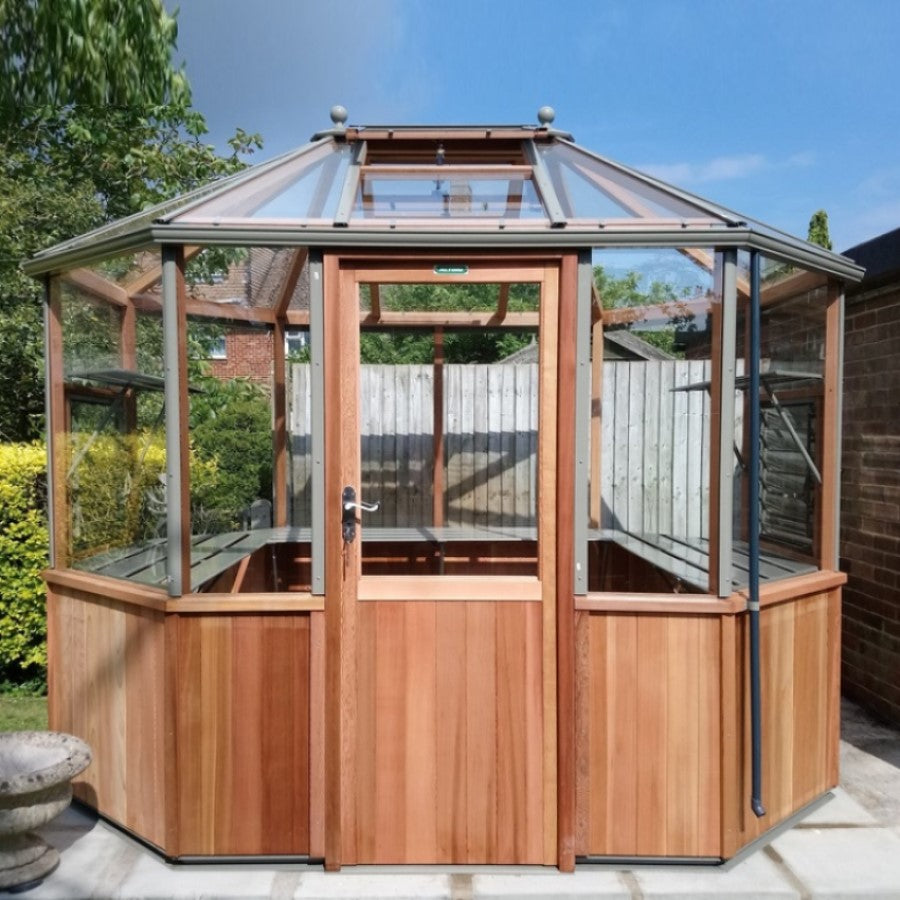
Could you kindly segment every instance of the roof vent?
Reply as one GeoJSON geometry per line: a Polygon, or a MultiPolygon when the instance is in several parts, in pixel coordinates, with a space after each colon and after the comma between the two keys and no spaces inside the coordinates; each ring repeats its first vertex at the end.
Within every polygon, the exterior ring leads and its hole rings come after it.
{"type": "Polygon", "coordinates": [[[541,127],[548,128],[553,122],[555,118],[555,110],[550,106],[543,106],[538,110],[537,117],[541,127]]]}
{"type": "Polygon", "coordinates": [[[337,130],[345,130],[348,117],[348,111],[343,105],[334,105],[330,111],[330,117],[337,130]]]}

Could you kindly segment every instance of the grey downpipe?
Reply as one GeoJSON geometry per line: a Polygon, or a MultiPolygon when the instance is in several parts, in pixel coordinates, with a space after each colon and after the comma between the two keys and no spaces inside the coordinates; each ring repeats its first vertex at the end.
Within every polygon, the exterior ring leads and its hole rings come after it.
{"type": "Polygon", "coordinates": [[[760,652],[760,597],[759,593],[760,549],[759,483],[760,479],[760,371],[761,337],[760,282],[760,260],[758,250],[750,253],[750,294],[749,401],[750,405],[749,450],[749,629],[751,732],[751,809],[758,818],[764,816],[766,811],[761,799],[762,783],[760,652]]]}

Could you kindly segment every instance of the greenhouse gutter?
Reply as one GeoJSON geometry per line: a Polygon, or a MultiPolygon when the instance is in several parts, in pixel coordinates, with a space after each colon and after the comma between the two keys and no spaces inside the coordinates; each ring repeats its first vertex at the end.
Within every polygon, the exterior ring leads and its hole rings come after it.
{"type": "Polygon", "coordinates": [[[418,248],[439,251],[494,249],[541,249],[546,251],[605,247],[740,248],[758,250],[782,261],[817,270],[848,281],[857,282],[865,271],[849,259],[811,245],[800,247],[789,245],[745,227],[649,229],[599,227],[588,230],[581,228],[548,228],[530,231],[512,229],[452,231],[390,228],[378,229],[281,227],[181,226],[158,224],[84,248],[58,252],[48,251],[25,262],[22,269],[32,276],[83,265],[154,244],[190,244],[194,245],[339,247],[343,249],[385,249],[400,245],[406,250],[418,248]]]}

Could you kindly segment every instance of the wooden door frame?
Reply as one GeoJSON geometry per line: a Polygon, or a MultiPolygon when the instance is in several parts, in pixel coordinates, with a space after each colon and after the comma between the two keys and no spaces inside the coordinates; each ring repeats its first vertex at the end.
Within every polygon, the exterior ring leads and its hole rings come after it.
{"type": "MultiPolygon", "coordinates": [[[[482,283],[533,281],[535,269],[543,269],[540,326],[539,472],[538,517],[540,531],[539,570],[543,609],[543,702],[544,864],[555,864],[566,871],[574,868],[575,787],[574,782],[574,598],[573,594],[574,408],[577,254],[529,253],[503,255],[454,251],[452,262],[463,261],[482,283]]],[[[325,460],[325,604],[324,841],[325,869],[336,870],[342,865],[342,814],[351,790],[344,764],[355,722],[355,711],[343,699],[352,695],[356,672],[353,645],[358,578],[346,578],[346,566],[359,564],[353,544],[349,554],[340,540],[340,494],[343,485],[359,483],[358,359],[359,327],[347,328],[345,304],[361,270],[387,281],[436,282],[461,281],[433,273],[434,263],[446,261],[447,253],[433,252],[395,254],[323,253],[325,460]]]]}

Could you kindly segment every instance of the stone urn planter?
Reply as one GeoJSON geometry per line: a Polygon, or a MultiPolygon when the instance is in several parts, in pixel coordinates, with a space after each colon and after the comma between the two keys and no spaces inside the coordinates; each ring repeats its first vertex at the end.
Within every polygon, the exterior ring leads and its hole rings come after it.
{"type": "Polygon", "coordinates": [[[85,742],[70,735],[54,732],[23,731],[0,733],[0,889],[20,888],[40,880],[58,865],[59,853],[31,830],[47,823],[67,807],[72,799],[71,779],[84,770],[91,762],[91,750],[85,742]]]}

